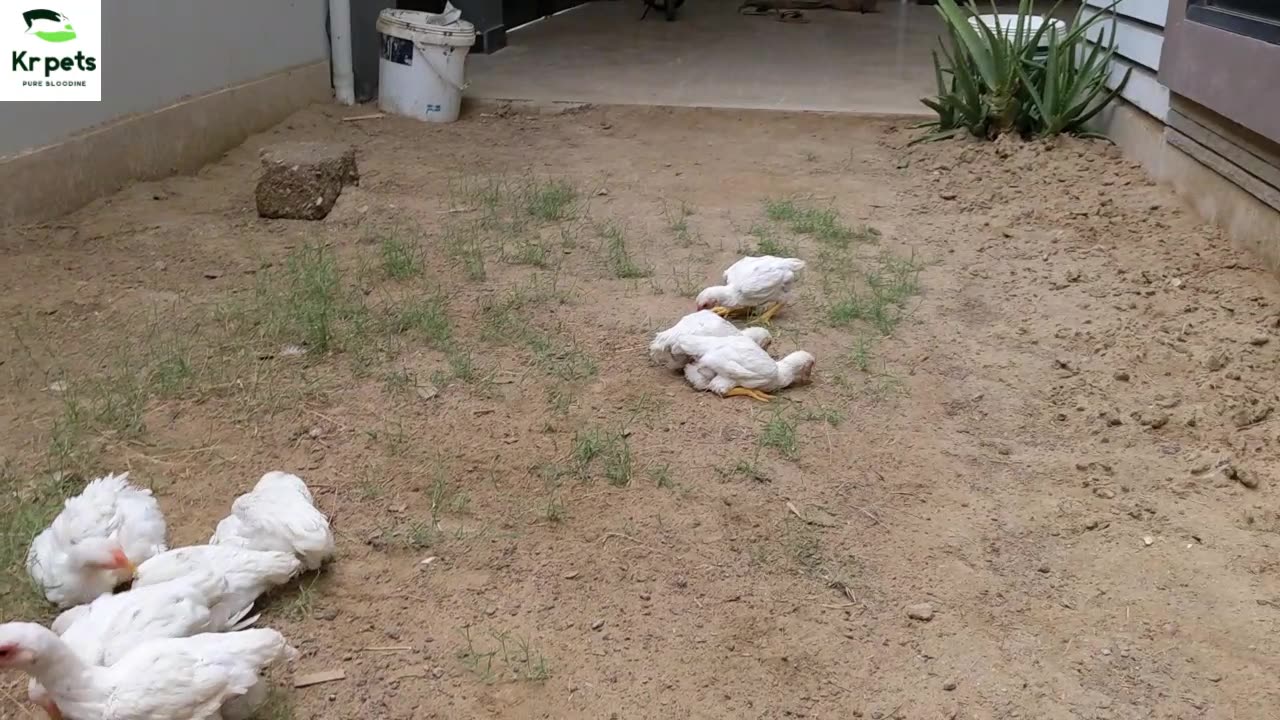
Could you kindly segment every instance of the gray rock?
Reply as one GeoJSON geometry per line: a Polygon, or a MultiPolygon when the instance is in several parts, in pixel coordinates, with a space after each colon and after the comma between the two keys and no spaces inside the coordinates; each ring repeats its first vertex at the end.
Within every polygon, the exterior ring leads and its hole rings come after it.
{"type": "Polygon", "coordinates": [[[258,214],[262,217],[313,220],[323,219],[333,207],[344,186],[358,184],[358,172],[354,147],[314,142],[287,142],[266,147],[261,154],[263,173],[256,186],[255,197],[258,214]]]}
{"type": "Polygon", "coordinates": [[[955,680],[949,679],[943,682],[942,689],[945,691],[953,691],[957,688],[958,684],[955,680]]]}

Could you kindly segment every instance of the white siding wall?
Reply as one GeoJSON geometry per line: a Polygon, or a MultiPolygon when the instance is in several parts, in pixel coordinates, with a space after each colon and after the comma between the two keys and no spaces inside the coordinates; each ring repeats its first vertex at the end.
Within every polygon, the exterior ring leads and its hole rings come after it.
{"type": "MultiPolygon", "coordinates": [[[[1133,104],[1161,121],[1166,119],[1169,109],[1169,89],[1159,83],[1157,78],[1168,6],[1168,0],[1122,0],[1116,8],[1117,21],[1101,21],[1089,32],[1093,40],[1110,39],[1114,28],[1118,48],[1112,71],[1112,83],[1118,83],[1126,70],[1132,68],[1133,72],[1122,96],[1133,104]]],[[[1111,4],[1111,0],[1085,0],[1085,15],[1100,12],[1111,4]]]]}

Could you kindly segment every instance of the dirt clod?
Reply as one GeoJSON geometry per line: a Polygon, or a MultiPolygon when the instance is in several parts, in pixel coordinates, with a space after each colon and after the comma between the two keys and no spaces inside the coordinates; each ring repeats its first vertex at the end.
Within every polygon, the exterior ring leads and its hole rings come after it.
{"type": "Polygon", "coordinates": [[[325,218],[333,207],[344,186],[357,184],[359,179],[354,147],[329,143],[307,142],[285,142],[265,148],[261,153],[262,174],[254,191],[258,215],[267,218],[318,220],[325,218]]]}
{"type": "Polygon", "coordinates": [[[935,612],[933,606],[929,603],[920,603],[909,606],[906,610],[907,616],[911,619],[919,621],[927,622],[932,620],[935,612]]]}

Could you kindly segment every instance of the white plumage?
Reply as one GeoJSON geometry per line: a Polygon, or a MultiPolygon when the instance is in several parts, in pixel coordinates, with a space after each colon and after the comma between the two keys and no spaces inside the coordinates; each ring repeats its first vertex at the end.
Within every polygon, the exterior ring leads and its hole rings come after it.
{"type": "Polygon", "coordinates": [[[685,378],[697,389],[710,391],[722,396],[744,395],[766,401],[771,397],[766,392],[784,388],[793,384],[808,382],[816,360],[809,352],[797,351],[776,362],[763,349],[744,336],[727,337],[686,336],[676,343],[677,350],[693,358],[693,362],[685,366],[685,378]]]}
{"type": "MultiPolygon", "coordinates": [[[[179,638],[207,632],[222,632],[247,628],[256,620],[256,616],[246,618],[252,607],[251,603],[232,615],[214,609],[224,608],[230,594],[230,588],[226,579],[207,571],[196,571],[175,579],[113,595],[103,595],[86,605],[79,606],[60,615],[52,627],[86,664],[110,666],[144,641],[165,638],[179,638]]],[[[36,679],[29,683],[29,699],[44,707],[49,707],[49,695],[36,679]]]]}
{"type": "Polygon", "coordinates": [[[165,550],[166,525],[158,504],[149,490],[136,487],[127,482],[128,472],[95,479],[88,484],[80,495],[66,500],[63,509],[50,526],[35,538],[28,553],[27,570],[50,602],[62,607],[86,603],[127,581],[132,573],[132,567],[165,550]]]}
{"type": "Polygon", "coordinates": [[[186,638],[149,640],[129,651],[109,668],[85,663],[70,646],[50,630],[32,623],[10,623],[0,626],[0,668],[21,669],[43,685],[66,720],[213,720],[224,717],[222,707],[247,694],[264,697],[259,674],[269,665],[291,658],[296,654],[279,632],[263,628],[230,633],[201,634],[186,638]]]}
{"type": "Polygon", "coordinates": [[[231,619],[243,617],[261,595],[272,588],[286,583],[302,570],[302,562],[291,553],[274,551],[261,551],[222,545],[203,545],[174,549],[156,556],[138,566],[134,587],[141,588],[210,571],[221,578],[227,583],[227,593],[210,608],[215,617],[231,619]]]}
{"type": "Polygon", "coordinates": [[[708,310],[701,310],[684,316],[672,327],[657,333],[649,347],[650,358],[657,364],[672,370],[680,370],[692,359],[675,347],[680,339],[686,336],[729,337],[741,334],[749,338],[762,348],[767,348],[772,340],[771,334],[766,328],[752,327],[740,331],[737,327],[717,314],[708,310]]]}
{"type": "Polygon", "coordinates": [[[235,546],[249,549],[289,552],[297,556],[310,571],[316,569],[333,556],[335,547],[334,538],[328,519],[315,507],[312,494],[300,477],[285,472],[269,472],[262,477],[252,491],[240,496],[233,502],[232,514],[220,521],[209,544],[235,546]]]}
{"type": "Polygon", "coordinates": [[[724,272],[724,285],[708,287],[699,294],[696,301],[698,309],[722,308],[728,310],[757,307],[770,303],[774,304],[763,317],[766,322],[783,305],[791,302],[791,291],[798,273],[804,269],[806,263],[800,259],[770,256],[742,257],[724,272]]]}

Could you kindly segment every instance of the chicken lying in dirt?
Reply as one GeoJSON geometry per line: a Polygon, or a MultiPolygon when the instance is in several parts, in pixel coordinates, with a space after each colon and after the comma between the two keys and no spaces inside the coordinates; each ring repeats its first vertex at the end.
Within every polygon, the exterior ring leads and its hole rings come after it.
{"type": "Polygon", "coordinates": [[[675,343],[673,350],[693,359],[684,369],[685,378],[697,389],[711,391],[723,397],[746,396],[761,401],[768,401],[773,397],[768,393],[796,384],[809,383],[816,361],[814,356],[804,351],[794,352],[777,361],[750,338],[740,334],[726,337],[684,336],[675,343]]]}
{"type": "Polygon", "coordinates": [[[676,345],[682,339],[689,336],[728,337],[739,335],[746,336],[762,348],[767,348],[772,340],[770,332],[765,328],[753,327],[741,330],[719,315],[709,310],[701,310],[684,316],[672,327],[657,333],[649,347],[650,358],[657,364],[674,371],[680,371],[693,359],[677,349],[676,345]]]}

